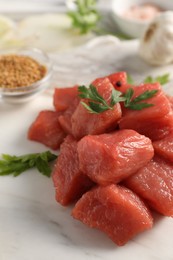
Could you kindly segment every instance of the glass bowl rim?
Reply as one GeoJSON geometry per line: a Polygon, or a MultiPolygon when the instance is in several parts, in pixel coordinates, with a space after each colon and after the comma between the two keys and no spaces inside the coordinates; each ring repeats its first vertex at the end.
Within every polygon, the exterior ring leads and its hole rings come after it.
{"type": "MultiPolygon", "coordinates": [[[[44,65],[46,68],[46,73],[43,78],[27,86],[14,87],[10,88],[4,87],[0,87],[0,94],[5,95],[9,95],[13,96],[18,95],[30,93],[39,90],[37,89],[42,89],[42,84],[43,84],[50,79],[51,76],[53,71],[53,63],[47,53],[40,49],[36,48],[15,48],[11,49],[8,49],[0,50],[0,56],[2,52],[5,55],[12,52],[19,55],[23,52],[28,51],[32,53],[36,53],[39,54],[46,59],[45,65],[40,63],[37,58],[32,58],[39,62],[40,65],[44,65]]],[[[28,54],[25,56],[31,57],[33,56],[28,54]]],[[[23,54],[21,54],[21,55],[25,55],[23,54]]]]}

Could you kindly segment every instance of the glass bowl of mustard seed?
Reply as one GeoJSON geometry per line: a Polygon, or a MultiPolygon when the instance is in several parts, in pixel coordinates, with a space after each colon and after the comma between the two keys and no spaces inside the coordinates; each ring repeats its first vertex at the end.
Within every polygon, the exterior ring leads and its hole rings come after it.
{"type": "Polygon", "coordinates": [[[49,87],[53,69],[52,68],[52,63],[50,59],[47,54],[40,50],[36,49],[18,49],[14,50],[6,50],[0,51],[0,97],[5,101],[12,103],[19,103],[27,101],[35,97],[47,88],[49,87]]]}

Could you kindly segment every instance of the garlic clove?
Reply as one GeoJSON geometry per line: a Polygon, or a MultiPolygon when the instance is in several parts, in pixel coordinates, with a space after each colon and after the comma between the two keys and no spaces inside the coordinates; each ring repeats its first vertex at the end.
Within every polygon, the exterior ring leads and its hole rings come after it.
{"type": "Polygon", "coordinates": [[[173,11],[168,11],[162,13],[155,18],[149,25],[140,41],[139,52],[140,57],[150,64],[155,65],[163,65],[168,64],[173,62],[173,11]]]}

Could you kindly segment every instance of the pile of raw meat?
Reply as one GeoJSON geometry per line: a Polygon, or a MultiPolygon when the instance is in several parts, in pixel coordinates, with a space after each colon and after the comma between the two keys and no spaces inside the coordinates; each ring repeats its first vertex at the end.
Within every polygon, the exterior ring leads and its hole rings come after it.
{"type": "MultiPolygon", "coordinates": [[[[76,201],[76,203],[72,212],[72,216],[89,226],[102,230],[119,246],[123,245],[135,235],[152,227],[153,220],[150,209],[154,210],[166,216],[173,216],[173,125],[172,98],[165,95],[159,83],[151,84],[142,84],[138,87],[127,84],[125,72],[119,72],[106,77],[97,79],[92,83],[103,98],[109,103],[113,88],[124,93],[130,87],[134,89],[134,98],[147,90],[158,90],[156,95],[146,101],[154,106],[138,110],[126,109],[122,104],[117,103],[113,109],[97,114],[92,114],[81,104],[78,94],[78,85],[71,88],[56,88],[53,99],[55,111],[42,111],[30,127],[28,134],[28,138],[42,143],[53,149],[60,149],[60,153],[54,167],[52,176],[56,192],[56,200],[64,206],[76,201]]],[[[88,102],[84,98],[82,102],[88,102]]]]}

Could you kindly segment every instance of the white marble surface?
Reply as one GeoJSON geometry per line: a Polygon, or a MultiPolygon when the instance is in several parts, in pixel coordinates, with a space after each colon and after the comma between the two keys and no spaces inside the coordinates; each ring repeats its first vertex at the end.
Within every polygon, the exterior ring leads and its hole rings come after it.
{"type": "Polygon", "coordinates": [[[7,13],[11,14],[16,13],[22,13],[20,12],[26,13],[28,12],[29,13],[31,12],[33,14],[39,12],[39,13],[46,12],[55,12],[63,10],[65,10],[66,1],[64,0],[29,0],[31,1],[25,0],[1,0],[0,3],[0,12],[3,13],[7,13]]]}
{"type": "MultiPolygon", "coordinates": [[[[57,204],[54,197],[54,188],[51,180],[41,175],[34,170],[31,170],[16,178],[10,177],[0,177],[0,260],[66,260],[70,259],[81,260],[95,260],[99,259],[110,260],[125,260],[129,259],[138,260],[173,260],[173,254],[172,242],[173,232],[173,220],[170,218],[156,216],[156,221],[153,229],[136,237],[124,247],[116,247],[111,240],[99,231],[90,229],[75,220],[70,216],[72,207],[65,208],[57,204]]],[[[69,53],[59,55],[51,54],[56,64],[55,67],[56,70],[53,81],[53,86],[58,85],[70,85],[77,82],[82,83],[88,82],[97,76],[112,72],[116,70],[126,70],[132,74],[138,82],[148,74],[155,75],[166,72],[172,72],[172,66],[161,68],[151,68],[138,58],[137,53],[138,41],[126,42],[121,43],[117,40],[112,38],[101,38],[101,40],[93,42],[84,47],[69,53]]],[[[28,141],[26,137],[28,128],[35,117],[40,110],[52,108],[52,89],[50,89],[36,99],[27,104],[19,105],[11,105],[0,102],[0,153],[21,154],[26,153],[43,151],[46,149],[43,145],[28,141]]],[[[166,87],[172,94],[171,84],[166,87]]]]}
{"type": "MultiPolygon", "coordinates": [[[[68,3],[74,1],[72,0],[24,0],[0,0],[0,13],[3,14],[14,15],[15,13],[19,15],[19,16],[23,16],[26,14],[44,13],[53,12],[51,13],[61,12],[65,12],[67,9],[67,4],[69,7],[68,3]]],[[[109,10],[111,9],[111,4],[112,0],[97,0],[97,5],[100,9],[109,10]]]]}

